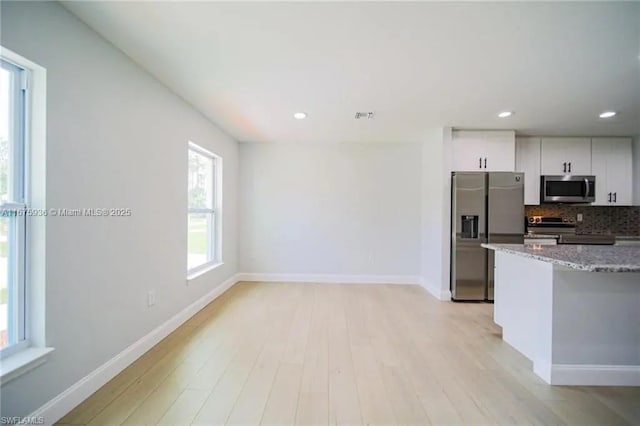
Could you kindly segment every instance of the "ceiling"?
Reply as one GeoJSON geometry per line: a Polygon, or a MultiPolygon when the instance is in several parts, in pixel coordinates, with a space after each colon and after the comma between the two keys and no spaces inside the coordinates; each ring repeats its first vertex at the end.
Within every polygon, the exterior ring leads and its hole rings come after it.
{"type": "Polygon", "coordinates": [[[640,135],[640,2],[576,3],[380,2],[364,3],[306,2],[284,3],[254,2],[93,2],[64,2],[63,5],[239,141],[318,142],[419,142],[428,128],[439,126],[486,129],[516,129],[519,133],[545,135],[640,135]],[[354,120],[356,111],[375,111],[372,120],[354,120]],[[611,120],[598,119],[598,114],[608,109],[621,112],[611,120]],[[515,115],[507,119],[496,118],[498,111],[515,110],[515,115]],[[291,115],[300,110],[309,114],[306,120],[295,120],[291,115]]]}

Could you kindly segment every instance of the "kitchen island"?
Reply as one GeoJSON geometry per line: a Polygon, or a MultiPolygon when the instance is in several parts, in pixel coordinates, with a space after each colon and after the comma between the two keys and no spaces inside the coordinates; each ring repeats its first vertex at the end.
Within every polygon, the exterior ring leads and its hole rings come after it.
{"type": "Polygon", "coordinates": [[[613,385],[640,386],[640,246],[560,245],[555,246],[510,244],[483,244],[485,248],[495,251],[495,290],[494,321],[503,328],[503,339],[532,361],[534,372],[548,383],[562,385],[613,385]]]}

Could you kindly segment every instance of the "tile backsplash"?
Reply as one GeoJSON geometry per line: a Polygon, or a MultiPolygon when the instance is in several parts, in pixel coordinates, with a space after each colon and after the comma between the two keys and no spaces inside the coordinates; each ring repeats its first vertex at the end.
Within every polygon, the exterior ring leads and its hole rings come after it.
{"type": "Polygon", "coordinates": [[[544,205],[529,205],[525,207],[525,212],[526,216],[545,216],[569,218],[575,219],[580,212],[583,216],[583,222],[576,222],[576,234],[608,234],[619,235],[640,236],[640,207],[635,206],[627,207],[595,206],[568,205],[560,204],[546,204],[544,205]]]}

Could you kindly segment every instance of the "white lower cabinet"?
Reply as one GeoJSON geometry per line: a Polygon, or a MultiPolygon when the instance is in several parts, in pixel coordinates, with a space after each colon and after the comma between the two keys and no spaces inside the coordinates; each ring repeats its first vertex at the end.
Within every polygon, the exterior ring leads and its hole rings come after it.
{"type": "Polygon", "coordinates": [[[592,172],[596,177],[596,200],[592,205],[605,205],[628,206],[633,204],[632,144],[631,138],[592,138],[592,172]]]}

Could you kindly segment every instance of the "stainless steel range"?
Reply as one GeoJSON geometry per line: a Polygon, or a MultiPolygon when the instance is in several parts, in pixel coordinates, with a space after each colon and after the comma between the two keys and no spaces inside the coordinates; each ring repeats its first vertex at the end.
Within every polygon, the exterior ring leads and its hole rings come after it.
{"type": "Polygon", "coordinates": [[[570,219],[558,217],[554,217],[532,216],[527,219],[527,234],[547,235],[557,239],[558,244],[608,245],[615,245],[615,236],[611,235],[585,234],[576,234],[576,225],[574,221],[570,219]]]}
{"type": "Polygon", "coordinates": [[[527,218],[527,222],[526,229],[529,234],[543,234],[558,237],[565,234],[571,234],[575,235],[576,226],[575,222],[571,221],[570,219],[559,217],[532,216],[527,218]]]}

